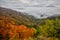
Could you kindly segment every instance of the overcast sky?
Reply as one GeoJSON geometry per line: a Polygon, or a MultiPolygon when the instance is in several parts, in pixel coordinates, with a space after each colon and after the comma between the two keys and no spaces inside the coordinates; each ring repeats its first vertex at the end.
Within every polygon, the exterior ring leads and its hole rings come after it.
{"type": "Polygon", "coordinates": [[[47,17],[47,16],[50,16],[55,14],[60,14],[60,0],[0,0],[0,7],[6,7],[6,8],[14,9],[14,10],[21,11],[21,12],[25,12],[31,15],[34,15],[36,17],[40,18],[41,13],[43,15],[44,14],[45,16],[42,17],[47,17]],[[46,16],[46,15],[48,15],[46,16]]]}

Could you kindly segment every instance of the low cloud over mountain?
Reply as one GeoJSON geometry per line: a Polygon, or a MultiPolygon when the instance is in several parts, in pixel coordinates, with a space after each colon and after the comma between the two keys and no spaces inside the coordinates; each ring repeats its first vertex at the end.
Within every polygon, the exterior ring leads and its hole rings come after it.
{"type": "Polygon", "coordinates": [[[27,14],[32,15],[38,18],[42,18],[40,16],[43,14],[45,14],[43,17],[47,17],[45,15],[50,16],[56,14],[60,14],[60,0],[0,0],[0,6],[3,7],[9,8],[12,9],[19,11],[29,13],[27,14]],[[39,14],[39,15],[38,16],[38,14],[39,14]]]}

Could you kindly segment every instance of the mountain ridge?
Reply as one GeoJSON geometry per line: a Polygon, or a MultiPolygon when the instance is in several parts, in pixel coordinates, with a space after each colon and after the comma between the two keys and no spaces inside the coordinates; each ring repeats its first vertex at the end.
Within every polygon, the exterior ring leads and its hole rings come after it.
{"type": "Polygon", "coordinates": [[[57,17],[60,17],[60,15],[56,15],[50,16],[46,18],[40,19],[38,19],[31,15],[25,14],[21,12],[18,12],[14,10],[6,8],[0,7],[0,17],[3,17],[4,16],[17,23],[18,24],[30,25],[35,24],[33,25],[37,24],[35,25],[45,23],[42,21],[45,21],[47,19],[53,19],[57,17]]]}
{"type": "Polygon", "coordinates": [[[28,15],[26,15],[21,12],[18,12],[14,10],[6,8],[0,7],[0,15],[1,17],[4,16],[14,21],[19,23],[19,25],[21,21],[22,24],[29,24],[29,26],[31,22],[34,23],[35,23],[37,19],[33,16],[31,15],[26,14],[28,15]]]}

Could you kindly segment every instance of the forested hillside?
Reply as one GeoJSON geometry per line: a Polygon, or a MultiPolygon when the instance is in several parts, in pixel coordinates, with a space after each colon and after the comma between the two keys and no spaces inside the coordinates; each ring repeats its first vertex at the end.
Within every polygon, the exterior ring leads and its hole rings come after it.
{"type": "Polygon", "coordinates": [[[20,12],[17,12],[13,10],[0,7],[0,40],[60,40],[60,15],[56,16],[52,16],[44,19],[37,19],[34,17],[30,15],[25,15],[20,12]]]}

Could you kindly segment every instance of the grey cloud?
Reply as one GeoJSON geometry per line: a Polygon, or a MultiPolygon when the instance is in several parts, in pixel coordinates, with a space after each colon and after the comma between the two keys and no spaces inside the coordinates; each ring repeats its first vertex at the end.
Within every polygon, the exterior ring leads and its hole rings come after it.
{"type": "Polygon", "coordinates": [[[9,8],[12,9],[19,11],[28,13],[29,15],[33,15],[38,18],[42,18],[41,17],[40,15],[43,14],[45,15],[42,17],[43,18],[49,16],[56,14],[60,14],[60,0],[23,0],[22,2],[19,0],[0,0],[0,6],[3,7],[9,8]],[[28,3],[23,3],[23,1],[27,2],[28,3]],[[46,16],[46,15],[47,15],[48,16],[46,16]],[[38,14],[39,14],[39,15],[38,15],[38,14]]]}

